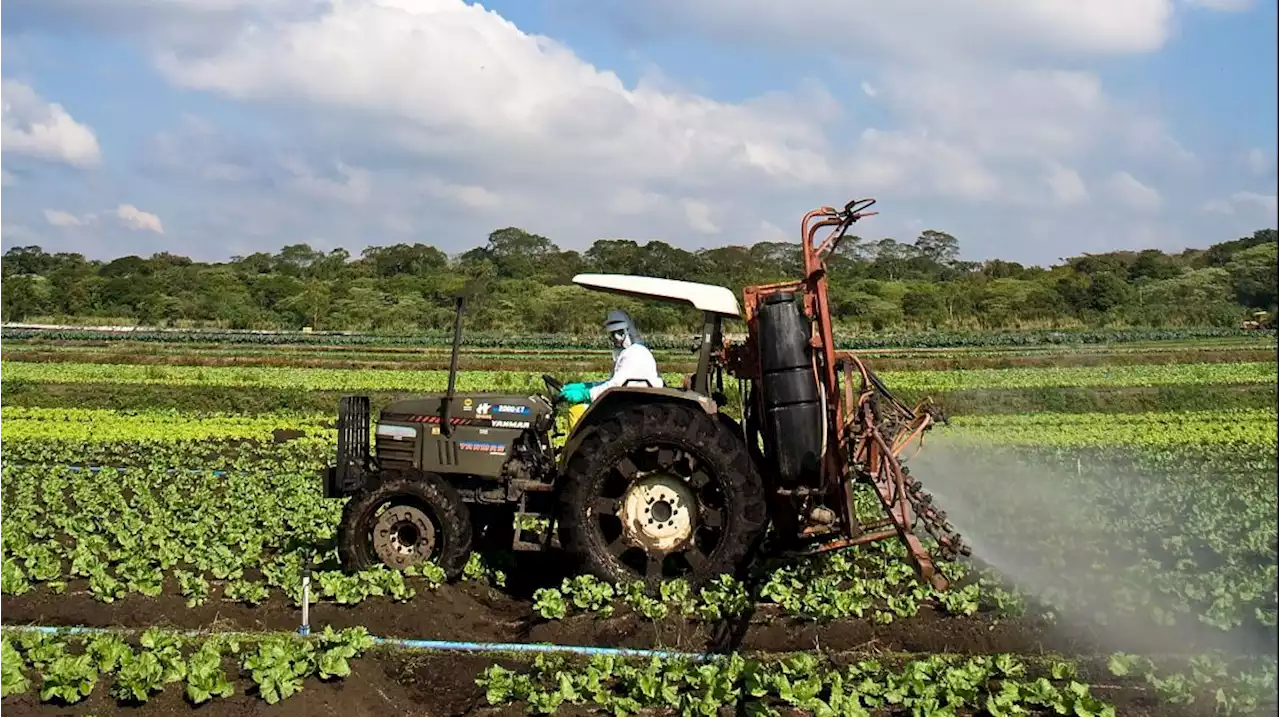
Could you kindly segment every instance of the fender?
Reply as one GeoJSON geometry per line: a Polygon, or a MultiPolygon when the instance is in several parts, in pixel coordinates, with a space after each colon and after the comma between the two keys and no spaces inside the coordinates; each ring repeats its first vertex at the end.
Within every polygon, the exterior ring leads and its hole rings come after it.
{"type": "Polygon", "coordinates": [[[630,385],[610,388],[602,393],[589,407],[575,425],[558,457],[558,464],[562,473],[581,442],[602,418],[611,416],[625,406],[647,403],[679,402],[699,406],[707,415],[720,416],[716,403],[707,396],[678,388],[641,386],[630,385]]]}

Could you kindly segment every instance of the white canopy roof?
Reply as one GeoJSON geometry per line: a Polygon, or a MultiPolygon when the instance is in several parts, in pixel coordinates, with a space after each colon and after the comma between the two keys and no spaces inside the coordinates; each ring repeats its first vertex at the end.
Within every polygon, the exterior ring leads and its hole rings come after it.
{"type": "Polygon", "coordinates": [[[735,295],[726,287],[653,277],[617,274],[578,274],[572,278],[576,284],[592,289],[638,297],[683,301],[691,304],[699,310],[737,318],[741,318],[741,310],[735,295]]]}

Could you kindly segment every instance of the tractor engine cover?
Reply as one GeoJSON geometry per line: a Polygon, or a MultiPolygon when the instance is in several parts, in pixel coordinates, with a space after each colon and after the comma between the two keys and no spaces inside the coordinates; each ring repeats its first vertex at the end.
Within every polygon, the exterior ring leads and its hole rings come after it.
{"type": "Polygon", "coordinates": [[[551,424],[551,405],[539,396],[517,396],[498,394],[457,395],[453,400],[450,420],[452,431],[446,431],[441,424],[442,396],[393,402],[385,407],[375,430],[376,457],[383,468],[411,467],[441,474],[463,474],[495,479],[509,476],[513,459],[518,459],[522,437],[529,431],[546,431],[551,424]]]}
{"type": "Polygon", "coordinates": [[[757,313],[759,323],[758,350],[762,374],[761,386],[764,410],[762,431],[767,455],[774,457],[779,480],[785,485],[793,485],[810,475],[819,473],[823,417],[811,354],[809,322],[803,312],[803,297],[781,290],[765,297],[757,313]]]}

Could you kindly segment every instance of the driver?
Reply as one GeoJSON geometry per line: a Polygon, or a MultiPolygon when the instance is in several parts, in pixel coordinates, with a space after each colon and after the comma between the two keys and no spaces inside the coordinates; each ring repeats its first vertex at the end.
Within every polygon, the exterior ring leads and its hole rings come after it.
{"type": "Polygon", "coordinates": [[[640,385],[659,387],[664,385],[657,369],[656,362],[651,352],[644,344],[635,323],[625,311],[613,310],[608,313],[604,326],[613,346],[614,365],[612,375],[604,382],[566,384],[559,393],[569,404],[586,404],[596,399],[609,388],[622,386],[629,381],[635,381],[640,385]]]}

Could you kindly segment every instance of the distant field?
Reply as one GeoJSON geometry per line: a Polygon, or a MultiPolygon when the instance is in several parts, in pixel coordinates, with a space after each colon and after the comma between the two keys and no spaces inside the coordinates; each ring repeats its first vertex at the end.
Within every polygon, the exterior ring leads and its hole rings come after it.
{"type": "MultiPolygon", "coordinates": [[[[1076,345],[1233,339],[1255,339],[1261,335],[1276,339],[1276,330],[1262,332],[1225,328],[1173,328],[1166,329],[1050,329],[999,331],[963,330],[937,330],[867,333],[836,332],[838,347],[845,349],[1076,345]]],[[[143,341],[175,344],[198,343],[225,343],[275,345],[297,344],[349,346],[448,346],[452,340],[452,331],[436,331],[410,335],[347,334],[195,330],[139,331],[97,331],[89,329],[37,329],[6,327],[0,330],[0,340],[85,341],[143,341]]],[[[464,342],[466,346],[512,349],[555,349],[608,348],[607,339],[602,335],[528,334],[494,331],[466,331],[464,342]]],[[[646,341],[653,349],[679,349],[688,347],[694,332],[684,334],[646,334],[646,341]]],[[[739,323],[727,329],[731,332],[742,329],[739,323]]]]}
{"type": "MultiPolygon", "coordinates": [[[[2,357],[7,362],[120,364],[371,369],[447,370],[451,353],[444,347],[352,347],[312,346],[267,347],[239,344],[175,345],[133,342],[92,342],[52,345],[48,343],[6,342],[2,357]]],[[[859,352],[877,370],[894,371],[1192,363],[1249,363],[1273,361],[1278,357],[1276,343],[1259,340],[1229,339],[1207,344],[1146,345],[1142,344],[926,349],[875,349],[859,352]]],[[[500,371],[579,372],[608,370],[612,361],[610,351],[603,349],[562,349],[510,350],[465,348],[460,355],[460,368],[471,371],[500,371]]],[[[661,369],[686,374],[696,367],[696,353],[661,349],[654,352],[661,369]]]]}
{"type": "MultiPolygon", "coordinates": [[[[241,387],[298,388],[317,390],[401,390],[440,391],[446,387],[448,371],[371,370],[178,366],[74,363],[4,362],[0,364],[3,380],[39,383],[103,383],[241,387]]],[[[1008,389],[1015,388],[1214,385],[1218,384],[1265,384],[1277,381],[1277,363],[1258,362],[1223,364],[1170,364],[1058,368],[984,369],[944,371],[878,372],[889,386],[906,390],[952,390],[962,388],[1008,389]]],[[[527,371],[459,371],[457,389],[463,391],[537,391],[545,386],[540,374],[527,371]]],[[[598,380],[608,377],[603,373],[560,373],[561,380],[598,380]]],[[[668,372],[662,379],[669,385],[679,385],[685,376],[668,372]]]]}

